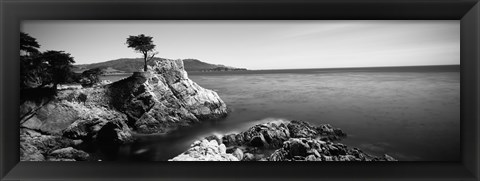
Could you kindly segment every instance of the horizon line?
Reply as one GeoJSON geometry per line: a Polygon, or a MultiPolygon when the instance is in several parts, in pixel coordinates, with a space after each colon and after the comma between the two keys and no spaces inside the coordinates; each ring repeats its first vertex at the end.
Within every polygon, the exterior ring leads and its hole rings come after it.
{"type": "Polygon", "coordinates": [[[439,66],[459,66],[462,64],[431,64],[429,65],[409,65],[391,66],[370,66],[360,67],[362,66],[356,67],[334,67],[310,68],[287,68],[281,69],[283,68],[277,69],[247,69],[250,70],[258,71],[265,70],[291,70],[306,69],[304,70],[311,69],[341,69],[360,68],[383,68],[406,67],[420,67],[439,66]]]}
{"type": "MultiPolygon", "coordinates": [[[[233,67],[236,68],[244,68],[248,70],[256,71],[267,70],[286,70],[313,69],[340,69],[361,68],[378,68],[399,67],[417,67],[438,66],[459,66],[462,64],[430,64],[428,65],[409,65],[389,66],[367,66],[347,67],[329,67],[301,68],[287,68],[259,69],[251,69],[243,67],[233,67]]],[[[74,65],[87,65],[101,63],[118,60],[121,59],[144,59],[141,57],[131,58],[123,57],[122,58],[118,58],[105,61],[86,64],[71,64],[74,65]]],[[[155,58],[171,60],[179,60],[194,59],[208,64],[215,65],[220,65],[218,64],[217,64],[206,62],[196,58],[180,58],[174,59],[170,58],[158,57],[153,57],[155,58]]],[[[221,64],[225,66],[231,66],[229,65],[221,64]]]]}

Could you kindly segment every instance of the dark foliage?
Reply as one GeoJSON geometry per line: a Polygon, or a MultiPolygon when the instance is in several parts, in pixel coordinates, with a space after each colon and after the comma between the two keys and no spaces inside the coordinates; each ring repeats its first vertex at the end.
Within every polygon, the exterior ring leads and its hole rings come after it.
{"type": "Polygon", "coordinates": [[[78,97],[77,100],[80,102],[84,103],[84,105],[88,97],[86,94],[81,93],[78,97]]]}
{"type": "Polygon", "coordinates": [[[39,53],[38,47],[39,49],[40,47],[40,46],[36,40],[36,39],[25,33],[21,32],[20,33],[20,50],[25,52],[28,55],[39,53]]]}
{"type": "Polygon", "coordinates": [[[147,62],[153,59],[153,57],[157,54],[154,50],[155,46],[153,43],[152,38],[154,37],[146,36],[143,34],[141,34],[137,36],[129,36],[127,39],[126,44],[127,44],[129,48],[133,48],[136,52],[142,53],[144,57],[144,71],[147,71],[147,62]]]}
{"type": "Polygon", "coordinates": [[[47,65],[49,75],[51,76],[51,80],[52,82],[55,86],[58,84],[63,83],[67,83],[72,81],[71,79],[73,72],[71,71],[72,65],[75,62],[69,53],[65,53],[62,51],[54,51],[50,50],[50,51],[43,52],[40,57],[42,62],[46,62],[48,66],[47,65]]]}
{"type": "Polygon", "coordinates": [[[100,68],[93,68],[95,69],[90,69],[83,72],[80,77],[80,82],[83,87],[90,87],[99,82],[100,82],[100,76],[103,75],[103,70],[100,68]]]}
{"type": "Polygon", "coordinates": [[[25,33],[21,33],[21,41],[20,50],[24,52],[20,57],[21,72],[20,70],[21,78],[21,89],[50,88],[56,90],[57,85],[61,83],[68,83],[74,81],[74,74],[71,70],[74,61],[70,54],[62,51],[55,51],[51,50],[44,52],[38,51],[39,45],[35,38],[32,37],[25,33]]]}

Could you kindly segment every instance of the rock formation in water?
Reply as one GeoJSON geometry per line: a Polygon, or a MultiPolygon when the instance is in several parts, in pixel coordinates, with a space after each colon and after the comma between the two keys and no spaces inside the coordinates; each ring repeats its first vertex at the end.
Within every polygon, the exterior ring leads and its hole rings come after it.
{"type": "MultiPolygon", "coordinates": [[[[236,134],[228,134],[220,137],[216,136],[210,136],[201,141],[195,143],[204,142],[210,140],[222,143],[219,147],[226,147],[226,152],[220,154],[227,155],[220,158],[225,158],[233,156],[242,161],[395,161],[395,159],[387,155],[380,157],[370,155],[356,148],[350,148],[340,143],[333,142],[343,138],[347,135],[338,128],[334,128],[327,124],[321,125],[317,127],[301,121],[291,121],[287,122],[280,121],[276,122],[272,122],[256,125],[244,132],[236,134]]],[[[197,149],[194,143],[191,149],[168,161],[203,161],[208,159],[197,155],[203,155],[202,149],[197,149]]],[[[211,152],[208,156],[210,158],[219,158],[221,156],[215,155],[211,152]]]]}
{"type": "Polygon", "coordinates": [[[190,149],[174,158],[169,161],[238,161],[237,157],[231,154],[227,154],[226,152],[226,148],[224,144],[218,144],[216,140],[211,140],[209,141],[205,139],[201,141],[197,141],[192,144],[190,149]]]}
{"type": "Polygon", "coordinates": [[[132,132],[143,133],[167,133],[172,130],[208,119],[217,119],[227,115],[227,107],[215,92],[202,88],[188,78],[181,60],[163,60],[154,62],[147,72],[136,72],[131,77],[106,85],[89,88],[59,90],[56,96],[26,100],[20,106],[20,149],[22,161],[61,160],[86,160],[90,158],[88,152],[93,152],[96,148],[115,154],[115,148],[132,140],[132,132]]]}

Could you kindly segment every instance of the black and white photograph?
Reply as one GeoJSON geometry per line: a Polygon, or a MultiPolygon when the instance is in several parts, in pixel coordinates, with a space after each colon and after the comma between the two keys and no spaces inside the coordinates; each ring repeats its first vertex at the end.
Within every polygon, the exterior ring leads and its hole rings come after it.
{"type": "Polygon", "coordinates": [[[460,20],[184,20],[23,20],[20,24],[20,116],[20,161],[274,161],[461,161],[460,123],[460,20]]]}

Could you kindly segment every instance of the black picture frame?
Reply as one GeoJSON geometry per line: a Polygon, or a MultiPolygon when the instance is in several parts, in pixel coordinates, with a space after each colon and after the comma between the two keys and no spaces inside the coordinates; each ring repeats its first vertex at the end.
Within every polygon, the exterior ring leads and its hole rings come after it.
{"type": "Polygon", "coordinates": [[[418,180],[479,180],[479,79],[479,38],[480,6],[477,0],[366,0],[239,0],[139,0],[118,0],[114,1],[102,0],[0,0],[1,23],[0,38],[1,43],[0,80],[0,179],[5,180],[143,180],[151,179],[164,180],[335,180],[418,180]],[[19,162],[19,124],[18,120],[19,94],[19,41],[20,21],[25,20],[156,20],[160,19],[177,20],[322,20],[330,19],[337,20],[461,20],[461,143],[462,161],[458,162],[331,162],[327,163],[283,162],[131,162],[19,162]]]}

